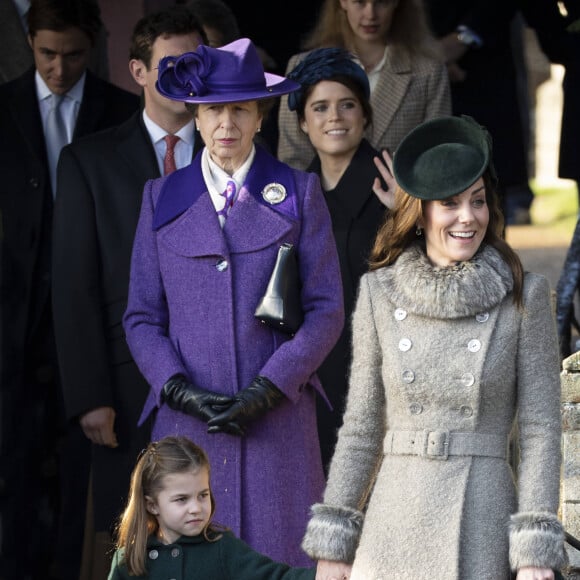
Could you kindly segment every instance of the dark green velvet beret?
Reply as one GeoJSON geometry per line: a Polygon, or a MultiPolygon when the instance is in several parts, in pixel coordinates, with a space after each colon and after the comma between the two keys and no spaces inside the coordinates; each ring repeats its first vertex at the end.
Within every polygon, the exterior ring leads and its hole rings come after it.
{"type": "Polygon", "coordinates": [[[469,116],[448,116],[429,120],[416,127],[401,141],[395,153],[393,163],[394,174],[398,184],[411,196],[425,200],[440,200],[456,195],[464,191],[480,178],[491,162],[491,138],[487,130],[469,116]]]}

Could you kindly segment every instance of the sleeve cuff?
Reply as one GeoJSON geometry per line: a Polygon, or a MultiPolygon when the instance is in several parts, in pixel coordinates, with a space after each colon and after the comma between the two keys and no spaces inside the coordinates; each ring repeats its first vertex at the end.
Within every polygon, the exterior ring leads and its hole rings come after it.
{"type": "Polygon", "coordinates": [[[526,512],[512,515],[510,523],[510,567],[514,571],[526,566],[543,567],[559,570],[566,567],[568,560],[565,548],[565,538],[563,526],[554,514],[546,512],[526,512]]]}
{"type": "Polygon", "coordinates": [[[355,554],[359,541],[364,517],[362,512],[353,509],[319,504],[314,504],[311,509],[311,518],[308,523],[306,533],[302,542],[302,548],[313,560],[326,560],[342,562],[350,564],[354,561],[355,554]]]}

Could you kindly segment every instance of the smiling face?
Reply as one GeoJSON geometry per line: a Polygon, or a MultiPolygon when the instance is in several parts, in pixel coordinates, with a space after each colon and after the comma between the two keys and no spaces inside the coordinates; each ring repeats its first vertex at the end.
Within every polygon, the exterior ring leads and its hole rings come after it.
{"type": "Polygon", "coordinates": [[[366,121],[361,103],[351,89],[339,82],[323,80],[314,86],[305,103],[304,118],[301,124],[301,128],[308,136],[319,156],[327,155],[336,156],[352,156],[362,140],[366,121]]]}
{"type": "Polygon", "coordinates": [[[446,199],[424,202],[424,216],[418,225],[424,229],[427,256],[433,265],[444,267],[451,265],[457,262],[469,260],[473,257],[479,248],[485,236],[489,222],[489,210],[486,200],[484,181],[480,178],[464,192],[446,199]]]}
{"type": "Polygon", "coordinates": [[[254,136],[261,126],[263,116],[259,109],[257,100],[219,104],[201,104],[197,107],[196,118],[196,125],[212,159],[231,176],[245,161],[252,150],[254,136]]]}
{"type": "Polygon", "coordinates": [[[355,36],[361,40],[367,42],[379,42],[384,43],[390,29],[394,13],[398,4],[398,0],[340,0],[341,7],[345,11],[348,22],[355,36]]]}
{"type": "Polygon", "coordinates": [[[159,525],[158,535],[160,540],[167,544],[173,543],[181,536],[196,536],[202,533],[210,518],[212,510],[208,469],[202,467],[195,470],[166,475],[163,479],[163,488],[155,499],[146,495],[147,510],[157,518],[159,525]]]}

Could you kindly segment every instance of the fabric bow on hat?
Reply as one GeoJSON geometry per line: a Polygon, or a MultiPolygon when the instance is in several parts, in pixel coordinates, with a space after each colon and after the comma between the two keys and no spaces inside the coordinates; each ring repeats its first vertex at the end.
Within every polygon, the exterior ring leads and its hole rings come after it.
{"type": "Polygon", "coordinates": [[[184,97],[197,95],[202,96],[206,94],[208,90],[205,81],[211,69],[212,64],[210,55],[202,47],[196,52],[188,52],[178,57],[170,56],[162,58],[159,63],[158,84],[158,90],[163,94],[171,94],[174,98],[180,96],[184,97]]]}

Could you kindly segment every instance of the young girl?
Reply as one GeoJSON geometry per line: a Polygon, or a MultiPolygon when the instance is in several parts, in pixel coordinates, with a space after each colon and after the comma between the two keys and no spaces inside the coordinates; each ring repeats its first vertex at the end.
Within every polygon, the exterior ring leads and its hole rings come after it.
{"type": "Polygon", "coordinates": [[[189,578],[272,580],[315,580],[315,569],[296,568],[274,561],[255,551],[224,527],[211,523],[216,506],[209,482],[210,466],[205,452],[187,438],[182,436],[165,438],[150,444],[139,458],[132,475],[129,499],[118,528],[117,550],[112,563],[109,580],[144,578],[152,580],[160,578],[189,578]]]}

